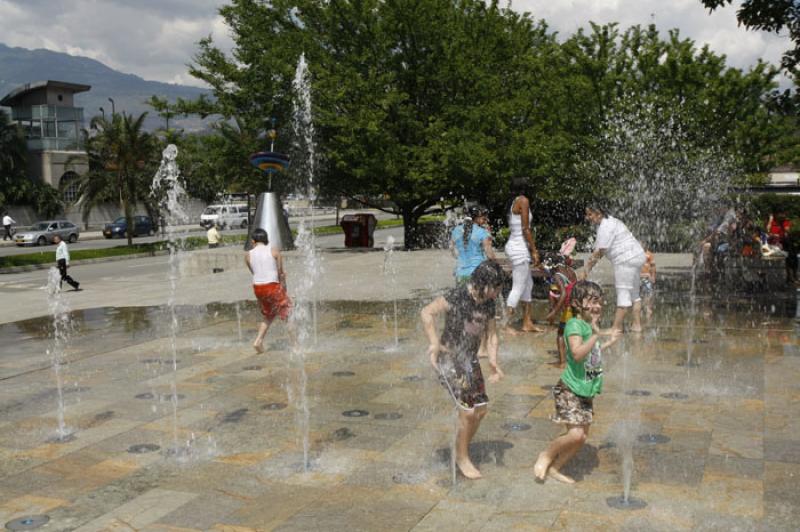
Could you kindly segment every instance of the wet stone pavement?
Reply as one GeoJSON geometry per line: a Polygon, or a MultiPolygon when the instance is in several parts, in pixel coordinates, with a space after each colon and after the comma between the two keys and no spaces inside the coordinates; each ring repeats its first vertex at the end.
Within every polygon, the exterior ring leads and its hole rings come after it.
{"type": "Polygon", "coordinates": [[[257,356],[248,345],[259,319],[252,302],[241,302],[241,337],[233,305],[178,308],[180,326],[174,367],[164,308],[101,308],[75,312],[63,375],[64,420],[72,437],[57,439],[58,391],[47,351],[52,345],[46,319],[0,325],[3,355],[0,359],[0,523],[13,530],[145,531],[358,530],[796,530],[800,519],[800,359],[792,302],[774,309],[698,298],[693,322],[687,297],[676,295],[660,300],[652,323],[641,336],[629,335],[606,354],[605,392],[595,400],[596,419],[586,445],[565,470],[578,484],[534,483],[533,465],[538,454],[561,429],[547,419],[554,409],[549,391],[560,373],[552,366],[555,332],[502,339],[501,362],[507,378],[489,387],[490,409],[469,450],[484,479],[452,483],[450,463],[454,408],[426,362],[424,339],[416,317],[421,301],[400,302],[399,347],[395,347],[391,308],[387,303],[327,303],[320,308],[319,343],[306,354],[309,462],[304,468],[299,365],[291,358],[282,325],[269,332],[267,354],[257,356]],[[631,495],[647,505],[616,510],[606,502],[623,492],[622,435],[628,430],[632,445],[631,495]]]}

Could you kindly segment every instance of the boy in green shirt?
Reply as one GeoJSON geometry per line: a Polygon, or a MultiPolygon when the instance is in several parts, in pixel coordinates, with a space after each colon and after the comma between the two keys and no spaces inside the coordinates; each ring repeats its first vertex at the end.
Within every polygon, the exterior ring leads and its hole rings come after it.
{"type": "Polygon", "coordinates": [[[580,281],[573,288],[570,301],[574,317],[566,323],[564,333],[567,349],[567,365],[553,390],[556,412],[552,419],[555,423],[566,424],[567,432],[553,440],[546,450],[539,454],[534,470],[536,478],[542,482],[547,475],[564,483],[574,483],[574,479],[560,472],[561,468],[578,452],[586,440],[593,417],[593,397],[601,392],[603,383],[602,349],[609,347],[619,339],[621,331],[612,328],[610,340],[601,346],[599,342],[599,331],[597,323],[602,312],[602,288],[594,282],[580,281]]]}

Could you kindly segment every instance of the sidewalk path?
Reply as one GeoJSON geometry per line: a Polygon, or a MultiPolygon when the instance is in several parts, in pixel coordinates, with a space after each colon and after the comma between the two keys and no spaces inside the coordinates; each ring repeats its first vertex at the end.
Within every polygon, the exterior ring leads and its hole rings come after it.
{"type": "MultiPolygon", "coordinates": [[[[384,253],[380,251],[329,250],[321,252],[322,275],[317,283],[320,301],[383,301],[431,296],[453,285],[454,260],[447,250],[394,251],[394,257],[397,273],[398,294],[392,293],[391,284],[384,274],[384,253]]],[[[168,258],[163,256],[110,263],[76,266],[70,270],[86,290],[65,293],[73,310],[112,306],[154,306],[166,304],[170,294],[168,258]]],[[[253,299],[249,274],[242,264],[219,273],[186,274],[178,279],[176,300],[179,305],[202,305],[212,302],[230,302],[253,299]]],[[[42,271],[3,275],[0,279],[0,295],[7,304],[0,306],[0,324],[49,314],[45,292],[46,274],[42,271]]],[[[659,254],[658,261],[660,274],[687,273],[692,260],[689,254],[659,254]]],[[[286,252],[286,265],[291,293],[302,272],[302,258],[297,251],[286,252]]],[[[592,278],[606,285],[614,283],[609,261],[603,261],[593,271],[592,278]]],[[[231,249],[221,248],[218,252],[239,253],[231,249]]],[[[192,251],[181,260],[191,260],[192,251]]]]}

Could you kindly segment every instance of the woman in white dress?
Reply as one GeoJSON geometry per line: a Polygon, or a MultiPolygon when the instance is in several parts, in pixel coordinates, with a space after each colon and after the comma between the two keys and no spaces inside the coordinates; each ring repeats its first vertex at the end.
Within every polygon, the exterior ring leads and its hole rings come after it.
{"type": "Polygon", "coordinates": [[[587,261],[583,272],[580,276],[581,280],[586,279],[593,268],[604,255],[608,257],[614,267],[614,278],[616,293],[616,312],[612,329],[623,333],[623,321],[629,309],[633,306],[633,323],[630,331],[637,332],[642,331],[641,320],[640,272],[647,258],[641,245],[628,229],[623,222],[607,214],[602,207],[593,205],[586,208],[585,212],[586,220],[598,227],[593,253],[587,261]]]}
{"type": "Polygon", "coordinates": [[[532,318],[532,290],[533,284],[530,268],[531,260],[536,267],[540,262],[539,254],[532,235],[530,203],[527,194],[527,180],[523,178],[517,178],[512,181],[511,193],[512,197],[508,211],[510,235],[505,246],[505,253],[511,263],[513,284],[507,299],[507,319],[506,332],[513,335],[519,332],[510,326],[510,318],[521,300],[523,307],[523,314],[521,330],[525,332],[542,332],[542,330],[534,325],[532,318]]]}

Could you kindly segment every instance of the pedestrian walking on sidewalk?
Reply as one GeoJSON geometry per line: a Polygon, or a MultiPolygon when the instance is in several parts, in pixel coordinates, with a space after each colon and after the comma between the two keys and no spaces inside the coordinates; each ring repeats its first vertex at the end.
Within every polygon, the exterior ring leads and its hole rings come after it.
{"type": "Polygon", "coordinates": [[[218,230],[218,225],[219,224],[215,223],[208,229],[207,234],[208,248],[213,249],[219,247],[222,237],[218,230]]]}
{"type": "Polygon", "coordinates": [[[7,214],[9,213],[5,213],[3,217],[3,224],[5,232],[3,240],[13,240],[13,231],[12,224],[16,224],[16,221],[7,214]]]}
{"type": "Polygon", "coordinates": [[[63,241],[59,235],[54,235],[54,243],[57,244],[56,253],[56,261],[61,277],[60,287],[64,281],[71,285],[75,291],[80,291],[80,283],[74,280],[67,272],[70,258],[67,244],[63,241]]]}

